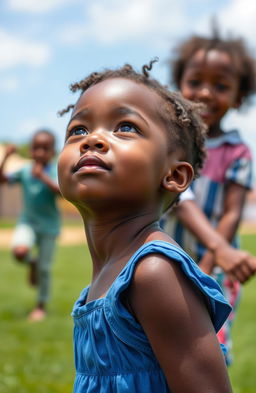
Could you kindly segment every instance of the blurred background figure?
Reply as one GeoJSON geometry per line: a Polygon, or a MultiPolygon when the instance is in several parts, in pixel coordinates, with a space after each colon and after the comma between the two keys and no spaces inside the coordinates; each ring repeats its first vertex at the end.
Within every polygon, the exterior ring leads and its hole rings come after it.
{"type": "MultiPolygon", "coordinates": [[[[242,38],[221,38],[217,30],[214,30],[211,37],[203,36],[192,36],[176,47],[175,53],[171,66],[172,80],[185,98],[202,104],[201,115],[208,129],[206,144],[207,157],[199,178],[193,182],[192,187],[195,202],[203,211],[212,224],[223,237],[238,248],[237,231],[240,223],[243,209],[248,191],[252,189],[252,154],[237,130],[224,131],[222,123],[224,117],[230,109],[238,109],[242,105],[248,103],[251,96],[255,91],[255,76],[254,59],[242,38]]],[[[187,197],[183,196],[183,200],[177,208],[166,217],[163,223],[164,229],[198,262],[202,269],[216,278],[234,309],[228,321],[219,333],[219,339],[230,351],[231,345],[230,330],[240,295],[240,286],[239,281],[243,282],[256,271],[250,263],[241,264],[235,275],[230,279],[220,267],[214,268],[215,264],[214,255],[205,248],[191,233],[186,227],[195,232],[200,217],[195,214],[191,196],[187,197]]],[[[226,363],[231,364],[231,356],[229,351],[226,363]]]]}
{"type": "Polygon", "coordinates": [[[53,161],[55,154],[55,137],[53,133],[47,130],[43,129],[38,131],[33,135],[30,146],[30,151],[32,162],[26,165],[18,171],[9,174],[5,174],[4,169],[8,157],[14,153],[16,149],[14,145],[8,145],[0,167],[0,182],[11,184],[19,183],[22,189],[23,199],[23,207],[14,234],[12,245],[12,252],[16,260],[22,262],[26,263],[29,269],[29,280],[30,284],[38,288],[38,295],[36,305],[34,309],[29,316],[29,320],[34,321],[41,321],[46,315],[46,305],[48,301],[50,287],[51,265],[55,246],[56,238],[60,230],[60,217],[58,208],[56,202],[56,198],[59,194],[59,188],[57,182],[57,176],[56,165],[53,161]],[[32,250],[35,245],[37,250],[36,257],[34,257],[32,250]]]}

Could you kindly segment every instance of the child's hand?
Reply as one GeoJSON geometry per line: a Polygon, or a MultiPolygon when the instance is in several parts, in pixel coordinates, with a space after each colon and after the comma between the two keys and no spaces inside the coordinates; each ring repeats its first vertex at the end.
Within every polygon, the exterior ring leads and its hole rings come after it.
{"type": "Polygon", "coordinates": [[[42,177],[43,173],[43,165],[41,163],[37,162],[35,162],[32,168],[32,175],[36,178],[40,179],[42,177]]]}
{"type": "Polygon", "coordinates": [[[10,144],[6,146],[5,154],[6,158],[8,157],[17,151],[17,149],[15,145],[14,144],[10,144]]]}
{"type": "Polygon", "coordinates": [[[256,273],[256,258],[247,252],[242,250],[238,250],[228,245],[229,244],[217,248],[214,254],[207,252],[198,265],[205,273],[210,274],[214,266],[219,266],[228,276],[231,282],[233,282],[237,280],[241,283],[245,283],[249,279],[256,273]]]}
{"type": "Polygon", "coordinates": [[[233,250],[233,257],[230,261],[231,263],[230,264],[225,266],[225,267],[220,264],[221,260],[219,258],[219,264],[228,275],[231,281],[233,281],[237,280],[241,283],[244,283],[250,279],[256,272],[256,258],[247,252],[242,250],[235,250],[237,249],[233,250]]]}

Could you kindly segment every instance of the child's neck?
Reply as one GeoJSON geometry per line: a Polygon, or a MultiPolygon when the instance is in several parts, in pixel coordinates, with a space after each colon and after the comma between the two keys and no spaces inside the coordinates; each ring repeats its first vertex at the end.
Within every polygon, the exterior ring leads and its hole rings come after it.
{"type": "Polygon", "coordinates": [[[148,238],[152,232],[161,231],[158,224],[155,214],[147,214],[133,215],[109,220],[109,218],[88,219],[88,216],[84,221],[87,240],[93,263],[93,275],[95,278],[104,266],[112,264],[125,259],[127,261],[139,247],[148,241],[148,238]]]}
{"type": "Polygon", "coordinates": [[[43,163],[41,161],[33,160],[33,162],[34,164],[42,166],[44,168],[45,168],[49,165],[50,161],[43,163]]]}
{"type": "Polygon", "coordinates": [[[220,124],[219,124],[209,127],[207,134],[207,137],[210,138],[214,138],[218,137],[224,133],[225,132],[221,129],[220,124]]]}

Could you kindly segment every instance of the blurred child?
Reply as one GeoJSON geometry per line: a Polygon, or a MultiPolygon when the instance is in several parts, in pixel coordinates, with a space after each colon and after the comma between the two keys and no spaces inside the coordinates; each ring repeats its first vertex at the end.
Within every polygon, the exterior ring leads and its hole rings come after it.
{"type": "MultiPolygon", "coordinates": [[[[255,78],[254,61],[242,39],[221,39],[216,32],[211,38],[194,36],[183,42],[176,50],[171,71],[173,81],[184,97],[195,102],[204,104],[201,115],[208,128],[206,144],[207,152],[207,158],[199,178],[193,182],[192,187],[195,197],[195,201],[222,236],[237,247],[237,239],[236,234],[241,218],[247,192],[252,188],[252,157],[249,149],[242,140],[237,130],[224,131],[221,123],[227,112],[231,109],[236,109],[247,102],[255,90],[255,78]]],[[[206,272],[211,272],[215,262],[212,253],[206,251],[202,244],[197,241],[181,223],[192,229],[198,225],[193,212],[193,204],[188,201],[184,201],[177,210],[178,221],[173,220],[171,214],[164,227],[175,239],[200,265],[206,272]]],[[[240,288],[238,281],[231,283],[221,269],[216,268],[213,273],[224,290],[224,293],[234,308],[239,298],[240,288]]],[[[256,271],[247,263],[240,265],[235,276],[242,282],[256,271]]],[[[220,340],[230,347],[230,325],[235,313],[232,313],[228,322],[219,334],[220,340]]]]}
{"type": "Polygon", "coordinates": [[[156,81],[150,78],[145,65],[142,74],[135,72],[129,64],[121,68],[92,74],[82,81],[71,86],[72,91],[81,91],[81,95],[73,109],[66,133],[65,144],[59,158],[58,168],[60,189],[64,197],[75,205],[83,218],[87,240],[93,264],[92,282],[83,290],[73,309],[75,357],[77,373],[74,388],[75,393],[89,392],[114,393],[132,392],[159,393],[180,393],[231,392],[225,364],[215,333],[223,323],[230,309],[215,281],[201,271],[193,261],[159,226],[159,218],[164,210],[176,200],[179,193],[185,190],[202,164],[204,135],[203,126],[195,111],[195,105],[186,101],[178,94],[171,93],[156,81]]]}
{"type": "MultiPolygon", "coordinates": [[[[175,211],[179,219],[186,227],[208,251],[212,254],[212,258],[203,264],[200,262],[200,266],[205,273],[210,274],[212,273],[213,265],[221,267],[232,283],[237,279],[241,284],[246,282],[256,273],[256,258],[247,251],[234,248],[212,225],[202,210],[195,201],[195,197],[191,189],[189,188],[181,194],[178,206],[176,206],[175,211]]],[[[165,225],[166,231],[171,231],[169,224],[172,224],[172,220],[168,219],[168,226],[165,219],[169,217],[170,211],[164,214],[161,220],[161,226],[165,225]]]]}
{"type": "Polygon", "coordinates": [[[11,154],[15,151],[15,147],[11,145],[6,147],[6,152],[0,167],[0,181],[11,184],[18,183],[21,185],[23,194],[23,207],[14,235],[12,246],[12,251],[15,258],[19,261],[26,262],[29,267],[29,272],[30,284],[38,286],[38,297],[35,309],[30,313],[29,318],[32,321],[41,321],[46,315],[46,305],[49,297],[51,266],[56,239],[60,229],[60,218],[58,209],[56,203],[56,196],[59,195],[59,188],[57,182],[57,170],[56,165],[52,160],[55,154],[55,137],[50,131],[42,129],[38,131],[33,135],[30,147],[32,162],[16,172],[8,175],[4,174],[4,168],[6,161],[11,154]],[[37,247],[38,254],[36,258],[32,257],[31,252],[34,245],[37,247]]]}

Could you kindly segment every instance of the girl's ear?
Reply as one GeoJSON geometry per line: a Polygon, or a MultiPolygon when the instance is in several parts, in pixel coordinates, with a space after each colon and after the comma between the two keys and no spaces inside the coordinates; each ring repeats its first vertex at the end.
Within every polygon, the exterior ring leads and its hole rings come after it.
{"type": "Polygon", "coordinates": [[[167,191],[175,193],[180,193],[186,190],[186,189],[192,181],[194,176],[194,171],[192,167],[188,162],[183,162],[183,161],[175,164],[170,168],[168,172],[164,177],[162,181],[162,185],[167,191]]]}

